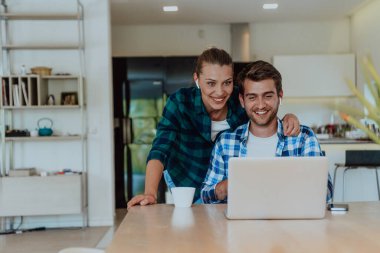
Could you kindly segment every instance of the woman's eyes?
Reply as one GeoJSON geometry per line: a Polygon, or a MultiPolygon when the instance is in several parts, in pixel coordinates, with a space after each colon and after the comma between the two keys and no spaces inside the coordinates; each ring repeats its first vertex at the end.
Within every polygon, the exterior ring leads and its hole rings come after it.
{"type": "Polygon", "coordinates": [[[232,80],[230,80],[223,83],[227,86],[228,86],[232,84],[233,83],[232,80]]]}
{"type": "MultiPolygon", "coordinates": [[[[215,85],[218,83],[215,82],[207,82],[207,85],[211,87],[217,86],[215,85]]],[[[222,83],[224,84],[222,85],[228,86],[234,83],[232,82],[234,81],[226,81],[222,83]]]]}

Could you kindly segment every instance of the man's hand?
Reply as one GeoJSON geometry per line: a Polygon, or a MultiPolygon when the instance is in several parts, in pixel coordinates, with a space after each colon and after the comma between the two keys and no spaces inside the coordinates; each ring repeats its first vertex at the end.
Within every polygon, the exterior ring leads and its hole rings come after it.
{"type": "Polygon", "coordinates": [[[291,114],[286,114],[283,119],[284,134],[287,136],[297,136],[300,132],[300,123],[298,119],[295,115],[291,114]]]}
{"type": "Polygon", "coordinates": [[[145,194],[143,195],[138,195],[132,198],[127,204],[127,209],[129,209],[133,206],[139,204],[143,206],[151,204],[156,204],[157,202],[156,198],[154,195],[150,194],[145,194]]]}
{"type": "Polygon", "coordinates": [[[228,194],[228,180],[223,180],[216,185],[215,189],[215,193],[218,200],[222,200],[226,199],[226,198],[228,194]]]}

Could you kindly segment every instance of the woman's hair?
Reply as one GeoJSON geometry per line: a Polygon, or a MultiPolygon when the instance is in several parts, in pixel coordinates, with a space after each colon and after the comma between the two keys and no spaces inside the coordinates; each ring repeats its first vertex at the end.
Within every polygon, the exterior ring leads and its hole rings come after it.
{"type": "Polygon", "coordinates": [[[277,94],[279,94],[282,89],[282,78],[280,72],[271,64],[267,62],[263,61],[259,60],[261,61],[256,61],[249,64],[238,74],[237,80],[240,94],[244,95],[244,87],[243,82],[247,79],[254,81],[261,81],[269,79],[272,79],[275,83],[277,94]]]}
{"type": "Polygon", "coordinates": [[[202,71],[203,63],[217,64],[221,66],[226,65],[231,65],[232,68],[233,66],[233,62],[231,57],[227,52],[222,49],[218,49],[218,48],[213,47],[211,48],[206,50],[202,52],[202,53],[198,58],[197,60],[195,69],[195,73],[196,73],[198,77],[202,71]]]}

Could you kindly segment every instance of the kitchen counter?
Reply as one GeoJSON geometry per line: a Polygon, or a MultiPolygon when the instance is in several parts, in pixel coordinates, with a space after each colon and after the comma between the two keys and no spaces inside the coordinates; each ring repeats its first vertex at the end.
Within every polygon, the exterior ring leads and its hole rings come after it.
{"type": "Polygon", "coordinates": [[[374,143],[372,140],[368,139],[356,139],[338,138],[331,138],[327,139],[319,139],[319,143],[322,144],[361,144],[374,143]]]}

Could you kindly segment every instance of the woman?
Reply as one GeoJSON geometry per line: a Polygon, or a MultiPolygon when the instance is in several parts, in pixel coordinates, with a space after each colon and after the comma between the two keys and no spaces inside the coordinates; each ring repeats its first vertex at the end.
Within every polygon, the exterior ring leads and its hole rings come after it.
{"type": "MultiPolygon", "coordinates": [[[[145,188],[145,194],[136,196],[128,202],[128,208],[137,204],[144,205],[156,203],[158,185],[164,171],[165,180],[169,188],[176,186],[196,187],[194,200],[198,200],[200,196],[200,188],[208,170],[211,152],[218,134],[227,129],[233,129],[247,122],[248,118],[238,99],[238,92],[233,83],[233,64],[231,56],[222,49],[212,48],[203,52],[198,58],[194,76],[194,80],[198,87],[184,88],[169,97],[164,109],[162,118],[157,127],[157,133],[147,160],[145,188]]],[[[299,123],[295,115],[285,115],[284,120],[285,135],[296,135],[299,131],[299,123]]]]}

